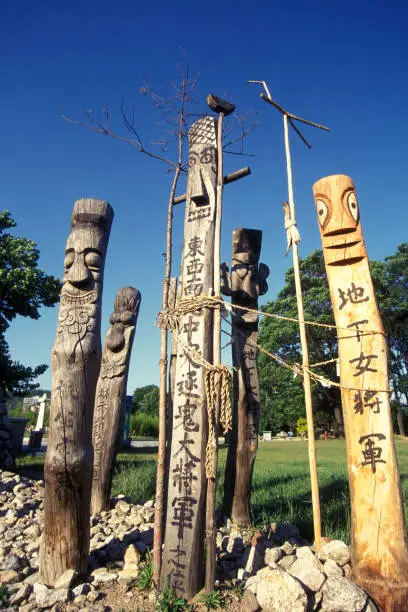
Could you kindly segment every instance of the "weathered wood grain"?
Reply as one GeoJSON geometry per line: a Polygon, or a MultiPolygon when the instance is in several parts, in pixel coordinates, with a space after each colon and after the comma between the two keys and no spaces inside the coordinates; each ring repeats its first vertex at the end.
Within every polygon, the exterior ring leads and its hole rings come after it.
{"type": "Polygon", "coordinates": [[[129,286],[119,289],[114,304],[114,311],[111,315],[110,320],[111,326],[107,333],[102,358],[101,368],[96,389],[92,442],[94,451],[94,460],[91,505],[92,514],[109,509],[111,491],[113,463],[117,453],[120,435],[123,429],[128,371],[135,331],[141,300],[140,292],[135,288],[129,286]]]}
{"type": "MultiPolygon", "coordinates": [[[[207,439],[207,407],[204,381],[205,373],[203,367],[190,356],[185,355],[184,345],[200,353],[205,360],[212,363],[213,312],[207,308],[182,316],[178,339],[171,449],[167,495],[167,514],[161,578],[162,585],[168,585],[175,593],[189,599],[202,587],[204,565],[203,560],[204,526],[206,489],[205,454],[207,439]]],[[[210,294],[213,286],[214,218],[215,214],[217,166],[216,135],[216,120],[211,117],[204,117],[193,124],[189,133],[189,165],[182,265],[182,292],[181,299],[210,294]]]]}
{"type": "MultiPolygon", "coordinates": [[[[258,445],[260,409],[259,384],[257,361],[258,317],[256,313],[248,312],[237,308],[233,309],[232,328],[233,387],[234,391],[233,410],[233,427],[230,433],[224,484],[224,513],[239,525],[247,526],[251,524],[250,504],[252,476],[258,445]]],[[[268,267],[259,261],[263,233],[259,230],[240,228],[233,231],[231,276],[227,272],[227,265],[223,265],[223,293],[231,296],[231,303],[258,311],[258,296],[267,292],[266,279],[269,273],[268,267]]]]}
{"type": "Polygon", "coordinates": [[[368,591],[384,612],[407,610],[408,594],[408,553],[400,484],[393,437],[387,363],[387,345],[370,275],[368,259],[363,237],[355,188],[352,178],[342,175],[334,175],[320,180],[313,186],[327,274],[339,341],[340,378],[351,498],[353,573],[358,583],[368,591]]]}
{"type": "Polygon", "coordinates": [[[112,207],[104,201],[92,199],[81,199],[75,203],[71,223],[71,232],[66,245],[63,282],[56,339],[52,351],[52,394],[50,412],[50,430],[45,466],[44,528],[42,538],[40,560],[41,579],[47,584],[53,586],[66,569],[74,569],[83,574],[87,571],[90,532],[89,517],[93,462],[92,439],[92,424],[96,384],[100,368],[101,352],[100,325],[104,264],[113,215],[112,207]]]}

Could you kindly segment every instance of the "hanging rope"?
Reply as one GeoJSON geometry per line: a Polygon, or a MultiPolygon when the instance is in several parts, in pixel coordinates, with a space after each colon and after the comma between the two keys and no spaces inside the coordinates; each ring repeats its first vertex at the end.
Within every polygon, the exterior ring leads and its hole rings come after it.
{"type": "Polygon", "coordinates": [[[284,226],[286,231],[287,243],[287,247],[285,255],[286,257],[288,253],[292,244],[299,244],[301,240],[300,234],[298,230],[295,218],[292,218],[290,206],[288,202],[284,200],[283,204],[284,214],[284,226]]]}

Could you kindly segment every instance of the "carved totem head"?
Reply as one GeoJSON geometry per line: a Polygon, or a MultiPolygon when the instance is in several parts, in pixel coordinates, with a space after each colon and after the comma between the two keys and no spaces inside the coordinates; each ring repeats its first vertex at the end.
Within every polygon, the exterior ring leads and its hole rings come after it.
{"type": "Polygon", "coordinates": [[[189,131],[189,163],[187,194],[187,210],[188,220],[190,221],[211,216],[215,200],[215,190],[217,178],[217,122],[215,118],[207,116],[200,119],[193,124],[189,131]]]}
{"type": "MultiPolygon", "coordinates": [[[[233,231],[232,259],[231,276],[231,289],[233,302],[243,306],[257,310],[259,295],[265,294],[268,288],[266,280],[269,274],[269,267],[262,263],[258,265],[260,254],[262,239],[262,231],[252,229],[240,228],[233,231]]],[[[242,321],[248,323],[256,322],[258,319],[258,314],[242,311],[237,313],[242,321]]]]}
{"type": "Polygon", "coordinates": [[[75,202],[71,223],[71,232],[68,238],[65,252],[63,286],[61,294],[61,303],[67,305],[78,305],[96,302],[100,296],[100,288],[102,283],[107,245],[114,213],[110,205],[102,200],[82,199],[75,202]]]}
{"type": "Polygon", "coordinates": [[[314,184],[313,189],[317,210],[319,227],[322,240],[323,249],[326,265],[339,266],[352,264],[362,260],[367,255],[361,228],[359,211],[354,182],[350,177],[343,175],[333,175],[321,179],[314,184]]]}
{"type": "Polygon", "coordinates": [[[102,378],[108,377],[109,378],[123,374],[129,360],[132,342],[140,306],[141,300],[141,295],[138,289],[128,286],[120,288],[116,296],[114,304],[114,310],[110,317],[111,326],[107,332],[102,362],[101,373],[102,378]]]}

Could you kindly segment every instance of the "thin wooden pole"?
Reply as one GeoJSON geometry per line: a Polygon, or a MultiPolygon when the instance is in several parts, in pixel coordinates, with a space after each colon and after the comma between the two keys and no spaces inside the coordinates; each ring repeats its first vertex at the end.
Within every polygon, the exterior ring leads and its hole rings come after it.
{"type": "MultiPolygon", "coordinates": [[[[153,577],[153,581],[158,589],[159,586],[162,560],[163,524],[164,507],[163,509],[164,491],[165,459],[166,445],[166,413],[167,391],[167,372],[168,360],[167,356],[168,344],[168,330],[162,327],[161,332],[160,365],[159,415],[159,427],[158,450],[155,507],[154,536],[153,549],[153,564],[154,568],[153,577]]],[[[162,296],[162,310],[166,310],[168,303],[172,255],[172,240],[173,206],[175,192],[180,174],[180,167],[177,167],[175,171],[169,197],[168,208],[166,240],[166,262],[162,296]]]]}
{"type": "MultiPolygon", "coordinates": [[[[314,530],[314,538],[315,546],[319,547],[321,540],[321,518],[316,455],[314,431],[311,385],[309,370],[309,362],[306,329],[304,321],[304,313],[298,251],[298,245],[296,241],[292,241],[293,264],[294,270],[296,295],[302,356],[304,388],[307,424],[308,424],[308,450],[311,484],[313,518],[314,530]]],[[[288,196],[291,216],[291,220],[295,221],[295,211],[290,150],[288,127],[288,118],[285,113],[283,117],[288,189],[288,196]]]]}
{"type": "MultiPolygon", "coordinates": [[[[213,287],[214,295],[219,297],[221,291],[220,284],[220,251],[222,208],[223,178],[223,154],[222,143],[223,115],[221,111],[218,118],[217,141],[217,154],[218,158],[217,173],[216,202],[214,244],[214,278],[213,287]]],[[[205,589],[207,593],[214,591],[215,581],[216,551],[216,535],[215,512],[216,490],[216,472],[214,478],[208,478],[206,502],[206,568],[205,589]]],[[[221,309],[215,309],[213,323],[213,364],[218,366],[221,362],[221,309]]],[[[217,450],[220,404],[220,387],[218,390],[215,411],[215,433],[214,446],[212,450],[213,456],[213,465],[217,466],[217,450]]]]}

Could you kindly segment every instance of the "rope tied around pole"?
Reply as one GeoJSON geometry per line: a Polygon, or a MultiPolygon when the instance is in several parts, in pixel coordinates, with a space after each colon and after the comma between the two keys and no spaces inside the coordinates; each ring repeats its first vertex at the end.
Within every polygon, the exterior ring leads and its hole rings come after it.
{"type": "Polygon", "coordinates": [[[156,320],[158,328],[164,328],[178,335],[177,341],[188,358],[203,367],[205,371],[204,379],[207,404],[208,430],[205,465],[207,479],[216,478],[216,468],[213,450],[217,442],[217,415],[216,410],[218,393],[220,398],[220,423],[225,435],[232,427],[232,414],[229,390],[229,382],[231,374],[227,366],[223,364],[213,365],[204,358],[199,351],[188,345],[180,336],[181,320],[185,315],[201,310],[202,308],[219,309],[223,307],[223,299],[219,296],[192,296],[194,297],[181,299],[174,308],[168,307],[157,314],[156,320]]]}
{"type": "Polygon", "coordinates": [[[285,255],[286,257],[288,253],[292,244],[298,244],[301,240],[300,234],[297,227],[296,221],[293,215],[292,219],[291,209],[289,203],[286,201],[283,202],[284,216],[284,226],[286,231],[287,243],[287,247],[285,255]]]}

